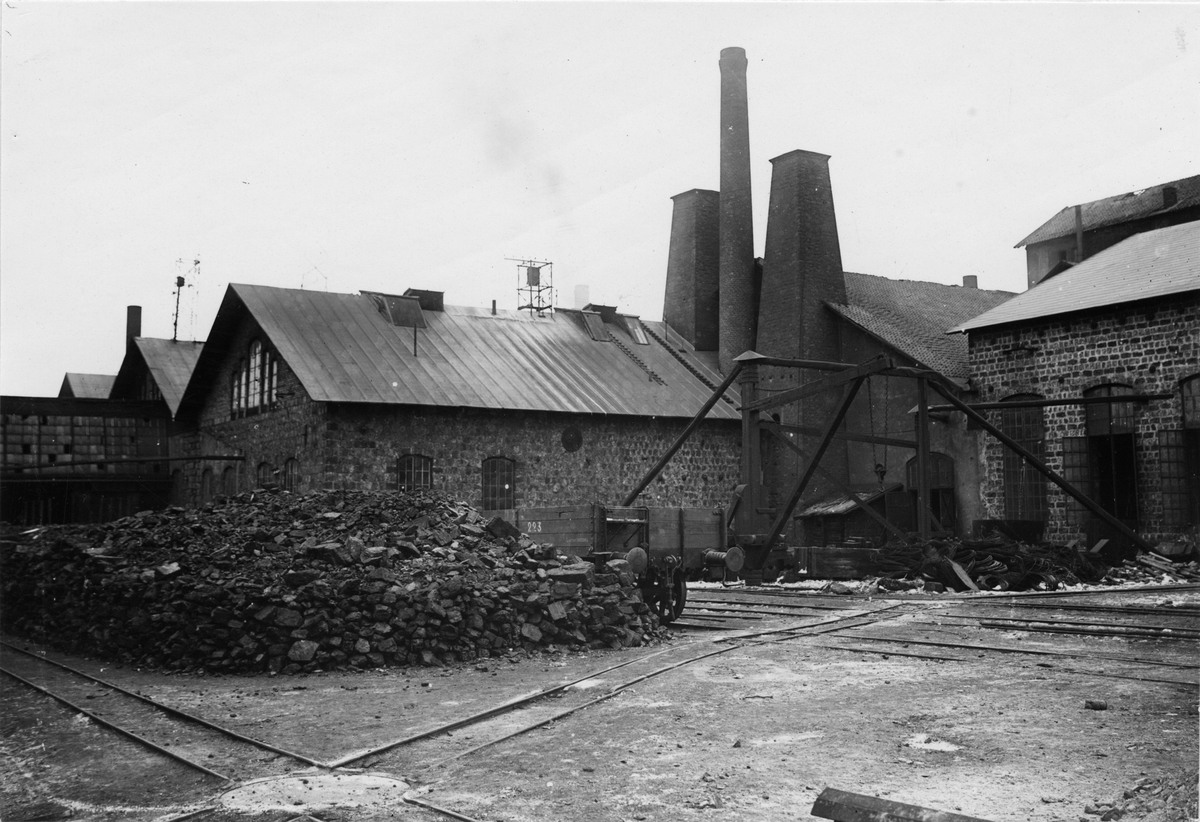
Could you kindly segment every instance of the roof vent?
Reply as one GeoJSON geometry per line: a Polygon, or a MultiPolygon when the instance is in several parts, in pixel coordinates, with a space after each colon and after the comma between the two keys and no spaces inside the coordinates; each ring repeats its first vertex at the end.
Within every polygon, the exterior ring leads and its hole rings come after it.
{"type": "Polygon", "coordinates": [[[613,324],[617,322],[617,307],[589,303],[583,307],[583,311],[587,311],[599,313],[604,323],[613,324]]]}
{"type": "Polygon", "coordinates": [[[425,328],[426,324],[422,312],[422,305],[418,297],[414,295],[393,295],[365,291],[361,293],[370,298],[377,309],[388,321],[392,326],[401,327],[425,328]]]}
{"type": "Polygon", "coordinates": [[[978,275],[963,275],[963,288],[978,289],[978,275]]]}
{"type": "Polygon", "coordinates": [[[1170,208],[1177,204],[1178,200],[1178,192],[1176,186],[1164,186],[1162,189],[1163,208],[1170,208]]]}
{"type": "Polygon", "coordinates": [[[444,292],[410,288],[405,291],[403,296],[408,297],[414,297],[419,300],[420,308],[425,311],[444,312],[444,292]]]}

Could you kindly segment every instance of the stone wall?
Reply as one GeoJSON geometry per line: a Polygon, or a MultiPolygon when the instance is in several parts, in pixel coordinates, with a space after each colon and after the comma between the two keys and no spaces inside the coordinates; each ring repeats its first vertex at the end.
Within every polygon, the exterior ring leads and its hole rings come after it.
{"type": "MultiPolygon", "coordinates": [[[[433,487],[482,508],[481,466],[484,459],[500,456],[516,461],[516,504],[517,508],[592,503],[618,504],[682,431],[688,421],[629,417],[340,404],[328,408],[323,482],[326,489],[383,490],[397,487],[397,460],[403,454],[419,454],[433,459],[433,487]],[[574,427],[583,439],[577,450],[568,451],[562,442],[565,430],[574,427]]],[[[660,476],[639,499],[639,504],[657,506],[711,506],[727,504],[739,479],[740,424],[733,421],[713,421],[701,425],[660,476]]]]}
{"type": "MultiPolygon", "coordinates": [[[[1016,394],[1036,394],[1048,399],[1079,397],[1088,389],[1108,384],[1128,385],[1138,394],[1167,393],[1173,397],[1135,406],[1140,534],[1151,542],[1184,536],[1164,528],[1158,432],[1182,427],[1180,381],[1200,372],[1200,295],[1193,294],[997,329],[970,332],[970,361],[979,401],[994,402],[1016,394]]],[[[1085,436],[1084,405],[1050,406],[1044,410],[1046,462],[1054,472],[1063,473],[1063,438],[1085,436]]],[[[1004,518],[1003,446],[990,436],[980,444],[985,473],[981,488],[987,518],[1004,518]]],[[[1048,512],[1046,538],[1064,541],[1084,537],[1080,526],[1068,514],[1068,496],[1051,484],[1047,492],[1048,512]]],[[[1000,425],[1000,412],[990,412],[990,422],[1000,425]]]]}

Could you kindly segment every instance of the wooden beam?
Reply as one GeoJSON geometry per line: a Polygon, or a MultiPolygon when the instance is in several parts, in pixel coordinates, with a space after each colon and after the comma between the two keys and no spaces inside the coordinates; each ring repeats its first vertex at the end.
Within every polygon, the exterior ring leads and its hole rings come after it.
{"type": "Polygon", "coordinates": [[[958,410],[963,412],[969,418],[1023,459],[1036,470],[1106,523],[1128,538],[1143,551],[1152,552],[1155,548],[1131,529],[1048,467],[1045,463],[991,423],[977,411],[954,396],[952,392],[935,382],[931,386],[958,410]]]}
{"type": "MultiPolygon", "coordinates": [[[[1162,393],[1154,394],[1135,394],[1106,397],[1082,397],[1058,399],[1044,399],[988,402],[967,404],[974,410],[979,411],[1081,405],[1104,404],[1114,404],[1122,402],[1137,402],[1141,403],[1175,398],[1178,394],[1162,393]]],[[[945,412],[959,410],[953,405],[936,405],[929,408],[930,412],[945,412]]]]}
{"type": "Polygon", "coordinates": [[[842,402],[835,414],[828,422],[825,433],[804,472],[797,482],[782,512],[777,516],[765,543],[765,547],[768,552],[777,540],[814,473],[833,438],[833,433],[842,422],[859,389],[867,377],[861,376],[847,386],[842,402]]]}
{"type": "Polygon", "coordinates": [[[839,387],[855,379],[876,374],[893,366],[892,361],[883,355],[878,356],[864,363],[847,368],[831,376],[810,382],[798,387],[756,400],[747,406],[743,406],[743,410],[761,411],[798,401],[831,389],[839,387]]]}
{"type": "Polygon", "coordinates": [[[812,816],[843,822],[989,822],[983,819],[945,811],[936,810],[831,788],[825,788],[818,797],[811,811],[812,816]]]}
{"type": "MultiPolygon", "coordinates": [[[[916,450],[918,443],[914,440],[905,440],[888,437],[870,435],[850,432],[839,431],[834,434],[835,439],[853,442],[869,443],[916,450]]],[[[776,423],[782,430],[794,432],[804,436],[813,437],[820,437],[823,432],[816,428],[783,423],[776,423]]]]}
{"type": "MultiPolygon", "coordinates": [[[[818,465],[817,470],[843,492],[857,507],[883,526],[888,531],[905,542],[910,542],[907,534],[876,511],[848,486],[844,484],[829,471],[818,465]]],[[[804,459],[808,460],[808,455],[797,445],[785,437],[780,430],[782,426],[772,423],[761,423],[761,426],[804,459]]]]}

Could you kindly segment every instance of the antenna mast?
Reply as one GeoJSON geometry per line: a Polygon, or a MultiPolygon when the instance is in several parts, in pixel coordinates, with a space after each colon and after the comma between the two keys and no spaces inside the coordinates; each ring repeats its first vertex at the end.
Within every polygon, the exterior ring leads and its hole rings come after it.
{"type": "Polygon", "coordinates": [[[553,262],[529,259],[505,258],[518,264],[518,310],[529,310],[531,315],[544,316],[546,312],[553,312],[553,262]]]}

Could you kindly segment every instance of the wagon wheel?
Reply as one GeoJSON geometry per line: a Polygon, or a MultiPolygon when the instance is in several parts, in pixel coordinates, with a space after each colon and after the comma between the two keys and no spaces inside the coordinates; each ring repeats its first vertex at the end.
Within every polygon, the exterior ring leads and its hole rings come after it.
{"type": "Polygon", "coordinates": [[[682,569],[665,572],[655,583],[655,597],[653,605],[661,624],[668,624],[672,622],[682,614],[686,603],[687,592],[686,581],[682,569]]]}

